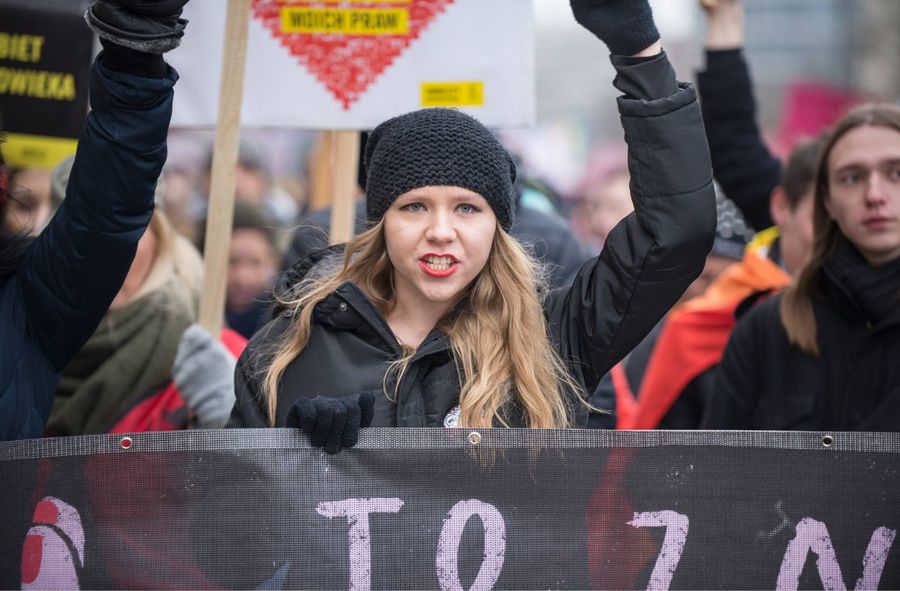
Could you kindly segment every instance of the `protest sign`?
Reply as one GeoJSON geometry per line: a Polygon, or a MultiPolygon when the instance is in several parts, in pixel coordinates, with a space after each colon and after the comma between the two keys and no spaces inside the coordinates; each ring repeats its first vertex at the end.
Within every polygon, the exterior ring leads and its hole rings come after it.
{"type": "MultiPolygon", "coordinates": [[[[285,126],[312,129],[370,129],[391,116],[425,107],[442,106],[462,108],[489,126],[513,126],[531,123],[534,116],[533,14],[530,1],[513,0],[253,0],[250,21],[242,125],[253,127],[285,126]]],[[[215,123],[217,82],[222,68],[221,50],[224,39],[224,2],[194,2],[185,6],[185,15],[191,22],[181,48],[171,54],[170,61],[182,75],[175,102],[174,126],[210,126],[215,123]]]]}
{"type": "Polygon", "coordinates": [[[0,586],[7,588],[183,588],[600,589],[797,588],[867,589],[900,587],[900,550],[895,538],[900,522],[900,438],[899,434],[841,433],[478,430],[456,429],[363,429],[359,446],[332,456],[308,447],[304,433],[283,428],[77,437],[0,443],[0,528],[0,586]]]}
{"type": "Polygon", "coordinates": [[[75,150],[88,105],[88,80],[93,44],[93,35],[81,18],[86,3],[75,0],[68,5],[34,3],[29,6],[0,1],[0,124],[7,134],[7,141],[3,148],[5,158],[10,165],[51,168],[75,150]]]}

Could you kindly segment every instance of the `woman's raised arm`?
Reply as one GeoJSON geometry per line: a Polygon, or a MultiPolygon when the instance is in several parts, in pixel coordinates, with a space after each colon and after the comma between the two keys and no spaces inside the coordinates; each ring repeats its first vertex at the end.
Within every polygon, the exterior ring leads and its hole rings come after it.
{"type": "Polygon", "coordinates": [[[676,82],[674,72],[660,45],[647,0],[571,0],[576,19],[608,45],[613,53],[611,60],[618,73],[613,84],[624,94],[617,100],[629,150],[628,164],[635,210],[613,229],[601,254],[581,270],[571,288],[552,292],[545,305],[551,335],[575,377],[588,393],[595,388],[600,378],[633,348],[677,301],[691,282],[700,274],[715,236],[716,211],[711,165],[699,107],[693,85],[676,82]]]}

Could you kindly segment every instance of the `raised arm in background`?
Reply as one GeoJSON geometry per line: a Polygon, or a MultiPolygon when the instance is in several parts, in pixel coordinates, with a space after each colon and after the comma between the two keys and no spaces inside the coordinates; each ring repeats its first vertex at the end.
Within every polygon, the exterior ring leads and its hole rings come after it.
{"type": "Polygon", "coordinates": [[[702,111],[712,162],[714,177],[726,194],[741,210],[748,223],[758,232],[774,224],[770,213],[769,202],[772,190],[780,183],[782,163],[769,151],[763,140],[757,121],[757,109],[750,72],[743,53],[744,41],[744,18],[742,0],[718,0],[710,7],[703,5],[707,15],[706,48],[706,70],[697,73],[697,79],[702,111]]]}

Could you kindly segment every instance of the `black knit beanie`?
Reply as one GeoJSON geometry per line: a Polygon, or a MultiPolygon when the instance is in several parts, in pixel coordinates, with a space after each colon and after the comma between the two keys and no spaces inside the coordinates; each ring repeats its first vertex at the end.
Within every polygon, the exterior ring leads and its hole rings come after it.
{"type": "Polygon", "coordinates": [[[445,108],[431,108],[413,112],[393,118],[379,125],[371,134],[365,148],[367,215],[370,223],[379,221],[397,197],[413,189],[428,186],[457,186],[476,192],[485,198],[493,210],[502,228],[508,232],[514,219],[514,184],[516,173],[514,161],[503,147],[485,127],[474,118],[459,111],[445,108]]]}

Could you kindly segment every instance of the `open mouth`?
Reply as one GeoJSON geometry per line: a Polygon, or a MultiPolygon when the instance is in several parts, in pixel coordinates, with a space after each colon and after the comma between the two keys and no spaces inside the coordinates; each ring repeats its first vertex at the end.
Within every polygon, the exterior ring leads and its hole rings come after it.
{"type": "Polygon", "coordinates": [[[428,254],[419,259],[420,265],[424,271],[430,275],[439,277],[449,275],[455,271],[459,262],[453,255],[444,255],[428,254]]]}

